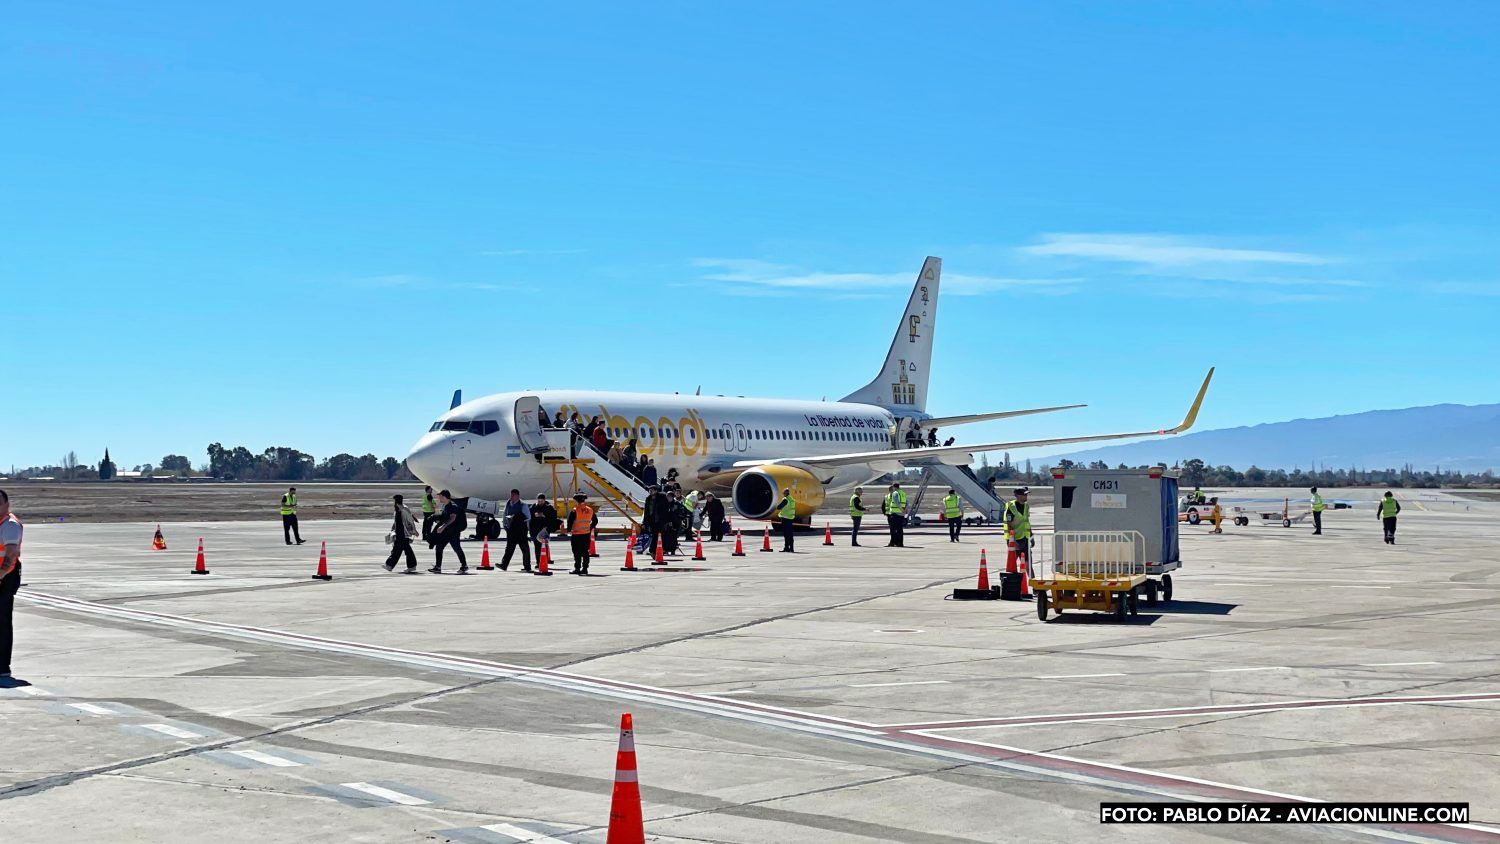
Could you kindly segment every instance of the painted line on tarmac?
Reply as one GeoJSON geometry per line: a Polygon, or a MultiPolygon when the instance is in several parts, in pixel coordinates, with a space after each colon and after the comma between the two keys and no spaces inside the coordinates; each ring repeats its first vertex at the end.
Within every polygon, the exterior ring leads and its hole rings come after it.
{"type": "Polygon", "coordinates": [[[479,828],[487,831],[508,836],[518,844],[566,844],[562,840],[543,833],[525,829],[508,823],[487,824],[479,828]]]}
{"type": "Polygon", "coordinates": [[[1252,672],[1275,670],[1292,670],[1288,667],[1284,666],[1261,666],[1259,667],[1246,667],[1211,669],[1207,669],[1205,673],[1229,673],[1252,672]]]}
{"type": "Polygon", "coordinates": [[[1413,662],[1399,662],[1359,664],[1360,667],[1387,667],[1410,666],[1433,665],[1440,665],[1444,663],[1434,661],[1417,661],[1413,662]]]}
{"type": "Polygon", "coordinates": [[[946,680],[927,680],[923,681],[913,681],[859,684],[849,684],[849,688],[872,688],[885,687],[914,686],[940,684],[946,684],[950,682],[946,680]]]}
{"type": "Polygon", "coordinates": [[[1064,675],[1042,675],[1029,679],[1069,679],[1092,678],[1106,677],[1127,676],[1125,673],[1117,672],[1110,672],[1108,673],[1099,673],[1064,675]]]}
{"type": "Polygon", "coordinates": [[[70,703],[65,706],[83,713],[95,716],[111,716],[121,714],[116,711],[100,705],[88,703],[70,703]]]}
{"type": "Polygon", "coordinates": [[[1378,706],[1487,701],[1500,700],[1500,693],[1473,693],[1449,695],[1321,699],[1149,709],[972,719],[883,725],[884,729],[895,732],[930,730],[950,731],[996,727],[1031,726],[1065,723],[1147,719],[1226,714],[1244,714],[1318,708],[1348,708],[1378,706]]]}
{"type": "Polygon", "coordinates": [[[157,723],[155,724],[146,724],[136,725],[141,728],[159,733],[176,738],[184,739],[195,738],[204,738],[203,734],[166,724],[157,723]]]}
{"type": "MultiPolygon", "coordinates": [[[[938,735],[936,731],[977,724],[972,721],[878,726],[862,722],[743,701],[625,683],[602,678],[467,658],[355,643],[105,605],[41,593],[22,594],[25,602],[51,608],[223,636],[347,654],[477,675],[511,679],[528,684],[718,716],[834,738],[885,749],[961,761],[1107,789],[1172,797],[1254,800],[1270,797],[1309,803],[1321,802],[1314,799],[1216,783],[1187,777],[938,735]]],[[[1353,831],[1402,840],[1439,840],[1459,842],[1500,842],[1500,831],[1469,825],[1409,826],[1401,827],[1352,826],[1353,831]]],[[[1500,694],[1374,699],[1368,704],[1500,699],[1500,694]]],[[[353,784],[314,789],[347,800],[353,784]]],[[[1245,709],[1231,706],[1196,708],[1208,711],[1245,709]]],[[[1300,706],[1317,706],[1321,702],[1307,701],[1300,706]]],[[[1361,705],[1344,699],[1339,705],[1361,705]]]]}
{"type": "Polygon", "coordinates": [[[225,751],[253,762],[272,767],[301,767],[303,763],[253,749],[244,749],[242,750],[231,750],[225,751]]]}
{"type": "Polygon", "coordinates": [[[431,801],[381,786],[365,782],[352,782],[339,784],[344,788],[364,793],[393,804],[411,806],[430,805],[431,801]]]}

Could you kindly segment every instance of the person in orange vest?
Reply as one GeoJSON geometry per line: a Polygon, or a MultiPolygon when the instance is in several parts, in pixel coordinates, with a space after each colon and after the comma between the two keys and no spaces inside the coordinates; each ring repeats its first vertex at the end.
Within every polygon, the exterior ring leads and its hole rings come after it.
{"type": "Polygon", "coordinates": [[[588,575],[590,537],[597,524],[597,515],[594,510],[587,502],[587,496],[581,492],[573,496],[576,503],[567,520],[567,529],[570,536],[571,548],[574,559],[574,566],[571,573],[577,575],[588,575]]]}

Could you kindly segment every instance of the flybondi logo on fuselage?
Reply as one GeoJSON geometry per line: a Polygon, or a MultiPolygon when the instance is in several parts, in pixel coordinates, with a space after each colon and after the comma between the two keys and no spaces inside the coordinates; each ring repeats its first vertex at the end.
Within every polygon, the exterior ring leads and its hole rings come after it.
{"type": "Polygon", "coordinates": [[[638,452],[655,456],[708,454],[706,429],[700,413],[694,409],[687,409],[687,415],[674,420],[664,415],[653,420],[640,414],[633,418],[611,412],[601,404],[595,412],[589,412],[572,405],[564,405],[560,408],[565,416],[576,411],[584,421],[597,415],[611,431],[610,436],[621,441],[622,445],[632,439],[636,440],[638,452]],[[613,432],[621,430],[627,432],[617,438],[613,432]]]}

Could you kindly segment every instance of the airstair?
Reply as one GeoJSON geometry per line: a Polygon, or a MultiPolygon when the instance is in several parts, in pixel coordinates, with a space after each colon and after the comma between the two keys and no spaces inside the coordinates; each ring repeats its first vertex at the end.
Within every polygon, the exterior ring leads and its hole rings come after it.
{"type": "Polygon", "coordinates": [[[972,510],[967,516],[979,515],[984,517],[989,524],[1002,522],[1005,503],[989,491],[968,466],[956,466],[944,464],[933,458],[931,463],[925,464],[922,479],[916,495],[911,497],[907,513],[909,520],[916,515],[929,486],[935,483],[953,488],[972,510]]]}
{"type": "Polygon", "coordinates": [[[551,499],[566,501],[579,491],[600,500],[624,516],[635,530],[639,531],[648,492],[633,476],[613,465],[590,444],[566,430],[544,429],[542,434],[546,442],[546,450],[536,453],[537,459],[550,468],[552,485],[551,499]]]}

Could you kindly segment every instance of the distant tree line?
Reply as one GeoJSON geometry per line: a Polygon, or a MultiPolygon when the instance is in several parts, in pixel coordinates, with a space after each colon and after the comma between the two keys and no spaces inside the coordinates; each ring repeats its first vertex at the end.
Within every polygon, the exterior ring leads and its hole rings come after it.
{"type": "MultiPolygon", "coordinates": [[[[393,457],[378,458],[373,454],[358,456],[346,453],[336,454],[319,462],[311,455],[289,447],[272,447],[256,454],[242,446],[227,448],[219,443],[212,443],[207,448],[208,462],[196,468],[188,457],[176,454],[165,455],[158,464],[138,464],[132,471],[144,477],[183,477],[204,476],[226,480],[259,481],[297,481],[320,480],[359,481],[415,480],[403,461],[393,457]]],[[[117,476],[117,470],[107,453],[97,467],[79,463],[75,452],[69,452],[58,465],[31,467],[13,473],[18,478],[48,477],[63,480],[111,479],[117,476]]]]}
{"type": "MultiPolygon", "coordinates": [[[[1341,469],[1265,469],[1252,465],[1242,471],[1227,465],[1213,466],[1200,459],[1194,458],[1178,462],[1169,468],[1180,473],[1182,485],[1209,487],[1312,487],[1331,488],[1361,486],[1383,486],[1395,488],[1493,488],[1500,485],[1493,471],[1465,472],[1435,467],[1431,470],[1418,470],[1408,463],[1400,468],[1368,469],[1353,467],[1341,469]]],[[[983,481],[993,477],[997,483],[1034,484],[1050,484],[1050,465],[1034,471],[1029,460],[1020,465],[1011,463],[1008,452],[999,466],[991,466],[983,456],[977,475],[983,481]]],[[[1053,465],[1062,469],[1148,469],[1147,465],[1131,466],[1121,463],[1112,467],[1103,461],[1084,463],[1061,458],[1053,465]]]]}

